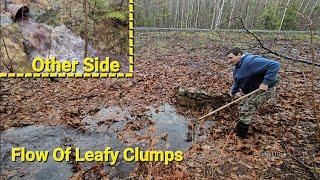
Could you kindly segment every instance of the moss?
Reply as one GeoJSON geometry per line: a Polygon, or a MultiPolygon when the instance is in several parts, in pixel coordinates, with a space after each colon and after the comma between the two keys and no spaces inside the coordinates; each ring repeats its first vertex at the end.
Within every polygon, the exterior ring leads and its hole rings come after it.
{"type": "Polygon", "coordinates": [[[128,19],[127,18],[124,12],[118,11],[114,11],[109,13],[106,15],[110,18],[114,18],[119,20],[123,22],[124,22],[128,19]]]}
{"type": "Polygon", "coordinates": [[[10,59],[8,57],[5,46],[4,45],[2,39],[0,43],[1,47],[1,57],[2,61],[0,62],[1,66],[1,71],[5,71],[8,72],[8,69],[4,67],[6,66],[10,66],[10,64],[12,64],[14,72],[29,72],[31,71],[31,67],[24,49],[23,41],[24,41],[22,34],[19,29],[19,27],[16,23],[9,26],[6,26],[2,28],[2,34],[4,38],[5,43],[10,59]]]}

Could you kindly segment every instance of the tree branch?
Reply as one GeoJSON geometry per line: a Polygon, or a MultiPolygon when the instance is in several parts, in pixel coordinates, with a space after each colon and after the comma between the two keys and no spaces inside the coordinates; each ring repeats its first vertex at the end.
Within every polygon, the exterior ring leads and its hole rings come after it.
{"type": "Polygon", "coordinates": [[[313,171],[314,168],[312,167],[310,167],[303,162],[299,159],[291,154],[288,150],[286,144],[283,142],[281,142],[281,144],[285,150],[286,151],[286,155],[287,154],[293,159],[305,168],[310,174],[311,176],[312,174],[313,179],[317,179],[317,175],[315,175],[315,173],[313,171]]]}
{"type": "Polygon", "coordinates": [[[307,60],[295,59],[279,53],[264,46],[264,45],[260,39],[252,32],[245,27],[244,23],[242,18],[238,16],[234,17],[233,17],[226,21],[216,26],[216,28],[225,24],[231,21],[235,20],[235,22],[242,27],[245,31],[253,36],[258,42],[261,48],[267,51],[270,53],[283,58],[286,59],[302,63],[313,65],[320,67],[320,64],[315,62],[305,61],[307,60]],[[237,20],[241,21],[240,22],[240,24],[236,21],[237,20]]]}

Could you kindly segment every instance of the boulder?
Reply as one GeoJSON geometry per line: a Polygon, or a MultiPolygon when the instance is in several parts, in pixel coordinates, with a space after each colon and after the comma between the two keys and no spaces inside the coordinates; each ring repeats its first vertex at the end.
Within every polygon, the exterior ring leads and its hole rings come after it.
{"type": "Polygon", "coordinates": [[[178,105],[197,108],[195,107],[200,107],[208,105],[212,107],[217,108],[225,104],[231,100],[231,97],[227,94],[211,94],[209,95],[206,91],[195,88],[181,88],[181,86],[175,96],[176,101],[178,105]]]}
{"type": "Polygon", "coordinates": [[[3,14],[1,12],[0,17],[0,25],[3,26],[11,25],[13,22],[10,16],[11,15],[3,14]]]}

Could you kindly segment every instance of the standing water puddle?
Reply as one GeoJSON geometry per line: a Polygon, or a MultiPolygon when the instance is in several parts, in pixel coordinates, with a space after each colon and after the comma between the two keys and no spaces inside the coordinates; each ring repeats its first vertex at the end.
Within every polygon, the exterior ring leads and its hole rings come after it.
{"type": "MultiPolygon", "coordinates": [[[[94,151],[99,150],[103,151],[107,145],[112,149],[120,151],[120,155],[117,165],[113,167],[105,165],[110,178],[121,178],[128,177],[129,173],[135,168],[135,163],[124,162],[121,153],[127,146],[117,138],[118,133],[123,129],[127,122],[134,121],[129,112],[118,107],[110,107],[100,110],[96,115],[86,117],[82,122],[88,131],[85,134],[63,126],[31,126],[15,129],[11,129],[1,132],[1,138],[0,142],[1,148],[1,175],[7,178],[41,179],[50,177],[52,179],[67,179],[73,175],[72,168],[72,164],[65,162],[55,162],[52,158],[52,152],[55,147],[64,147],[72,145],[81,149],[82,153],[88,150],[94,151]],[[11,162],[11,147],[24,147],[28,150],[38,150],[49,151],[49,157],[47,162],[11,162]]],[[[187,132],[187,127],[188,119],[176,113],[175,109],[167,103],[157,108],[152,106],[147,113],[148,117],[155,123],[156,132],[157,136],[167,133],[167,141],[158,141],[156,150],[185,150],[189,148],[191,144],[185,141],[187,132]]],[[[86,169],[91,167],[89,162],[81,164],[86,169]]],[[[133,146],[144,146],[136,141],[133,146]]],[[[138,131],[142,133],[146,132],[146,128],[138,131]]]]}
{"type": "Polygon", "coordinates": [[[155,123],[156,131],[157,135],[160,136],[166,133],[167,133],[168,137],[167,143],[164,143],[164,141],[159,141],[158,147],[164,150],[163,145],[165,145],[166,149],[175,151],[178,150],[184,150],[189,148],[190,147],[190,143],[186,142],[187,137],[188,125],[188,119],[185,117],[178,114],[174,108],[168,104],[164,104],[158,108],[151,108],[151,110],[147,113],[150,117],[156,124],[155,123]]]}

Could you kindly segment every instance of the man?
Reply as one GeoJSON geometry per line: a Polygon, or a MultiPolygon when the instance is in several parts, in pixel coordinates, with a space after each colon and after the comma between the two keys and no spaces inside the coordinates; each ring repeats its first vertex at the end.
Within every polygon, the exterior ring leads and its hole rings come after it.
{"type": "Polygon", "coordinates": [[[227,52],[228,63],[234,65],[235,67],[233,75],[235,79],[231,88],[230,95],[233,96],[241,89],[244,94],[247,94],[259,88],[261,90],[256,93],[241,101],[239,107],[239,120],[237,124],[236,131],[236,135],[242,138],[246,138],[249,126],[251,122],[253,114],[259,107],[262,104],[267,100],[271,98],[275,95],[275,86],[278,81],[277,78],[277,74],[280,68],[280,63],[276,61],[270,60],[260,56],[254,55],[247,53],[243,53],[240,48],[233,48],[227,52]]]}

